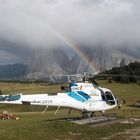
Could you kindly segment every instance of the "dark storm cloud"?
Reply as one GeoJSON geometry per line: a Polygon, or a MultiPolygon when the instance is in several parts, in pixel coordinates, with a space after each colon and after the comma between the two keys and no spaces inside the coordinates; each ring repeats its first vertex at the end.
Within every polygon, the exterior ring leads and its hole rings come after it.
{"type": "MultiPolygon", "coordinates": [[[[137,0],[89,0],[68,0],[70,1],[62,0],[4,0],[0,0],[0,38],[18,44],[25,44],[23,45],[18,45],[23,48],[33,47],[45,47],[62,46],[66,44],[66,40],[72,41],[77,44],[82,44],[92,46],[100,45],[103,46],[122,46],[125,44],[140,45],[140,39],[139,41],[140,31],[140,27],[139,29],[140,21],[139,15],[140,11],[140,2],[137,0]]],[[[12,50],[7,48],[7,52],[12,50]]]]}
{"type": "Polygon", "coordinates": [[[29,46],[28,48],[23,46],[23,44],[18,44],[10,42],[9,41],[0,39],[0,64],[4,64],[15,63],[26,63],[27,59],[30,54],[31,50],[31,49],[29,46]]]}

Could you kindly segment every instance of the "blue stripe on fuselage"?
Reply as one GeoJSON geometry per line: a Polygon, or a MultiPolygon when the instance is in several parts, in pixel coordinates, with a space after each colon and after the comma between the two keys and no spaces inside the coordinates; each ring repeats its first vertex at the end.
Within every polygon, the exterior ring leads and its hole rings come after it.
{"type": "Polygon", "coordinates": [[[68,92],[67,95],[73,98],[78,101],[86,101],[88,99],[83,98],[75,92],[68,92]]]}
{"type": "Polygon", "coordinates": [[[91,98],[89,95],[82,91],[77,91],[77,93],[87,100],[91,98]]]}

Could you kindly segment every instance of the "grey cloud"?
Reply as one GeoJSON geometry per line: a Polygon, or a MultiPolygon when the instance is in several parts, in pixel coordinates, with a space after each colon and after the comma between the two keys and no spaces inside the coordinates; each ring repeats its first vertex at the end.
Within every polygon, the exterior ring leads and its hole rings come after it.
{"type": "Polygon", "coordinates": [[[0,38],[13,42],[20,44],[25,44],[24,47],[28,46],[35,47],[46,47],[61,46],[66,45],[67,41],[68,40],[77,44],[83,44],[87,46],[94,46],[98,45],[111,46],[121,46],[126,43],[129,44],[140,45],[139,37],[140,35],[140,31],[139,27],[140,23],[140,19],[138,17],[140,10],[139,6],[140,2],[136,0],[101,0],[72,0],[70,1],[62,0],[13,0],[0,0],[0,38]]]}
{"type": "Polygon", "coordinates": [[[7,41],[0,39],[0,64],[4,64],[15,63],[26,63],[27,60],[30,55],[30,54],[32,50],[31,51],[30,47],[24,47],[24,45],[22,44],[18,44],[7,41]]]}

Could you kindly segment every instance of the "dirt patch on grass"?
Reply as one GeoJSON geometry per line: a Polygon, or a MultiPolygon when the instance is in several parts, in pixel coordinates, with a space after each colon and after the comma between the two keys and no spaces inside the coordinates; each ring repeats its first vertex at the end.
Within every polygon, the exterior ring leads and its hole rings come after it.
{"type": "Polygon", "coordinates": [[[116,134],[110,135],[112,136],[102,138],[102,140],[119,140],[117,139],[126,140],[140,140],[140,127],[136,128],[135,128],[128,130],[124,131],[126,132],[121,132],[116,134]]]}
{"type": "MultiPolygon", "coordinates": [[[[120,132],[107,137],[102,138],[102,140],[119,140],[117,139],[126,140],[140,140],[140,127],[136,127],[138,128],[129,129],[123,132],[120,132]]],[[[131,119],[120,122],[121,123],[127,124],[125,123],[133,124],[140,123],[140,119],[136,119],[132,118],[131,119]]]]}

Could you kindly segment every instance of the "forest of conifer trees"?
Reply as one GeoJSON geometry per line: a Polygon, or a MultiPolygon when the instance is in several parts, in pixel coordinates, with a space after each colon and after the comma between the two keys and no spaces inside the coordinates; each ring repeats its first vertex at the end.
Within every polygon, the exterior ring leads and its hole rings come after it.
{"type": "Polygon", "coordinates": [[[106,77],[103,78],[108,78],[110,82],[112,80],[123,83],[129,83],[134,82],[132,83],[139,82],[140,80],[140,62],[133,62],[135,63],[131,63],[128,65],[119,67],[115,67],[110,70],[107,70],[102,73],[100,73],[106,77]]]}

